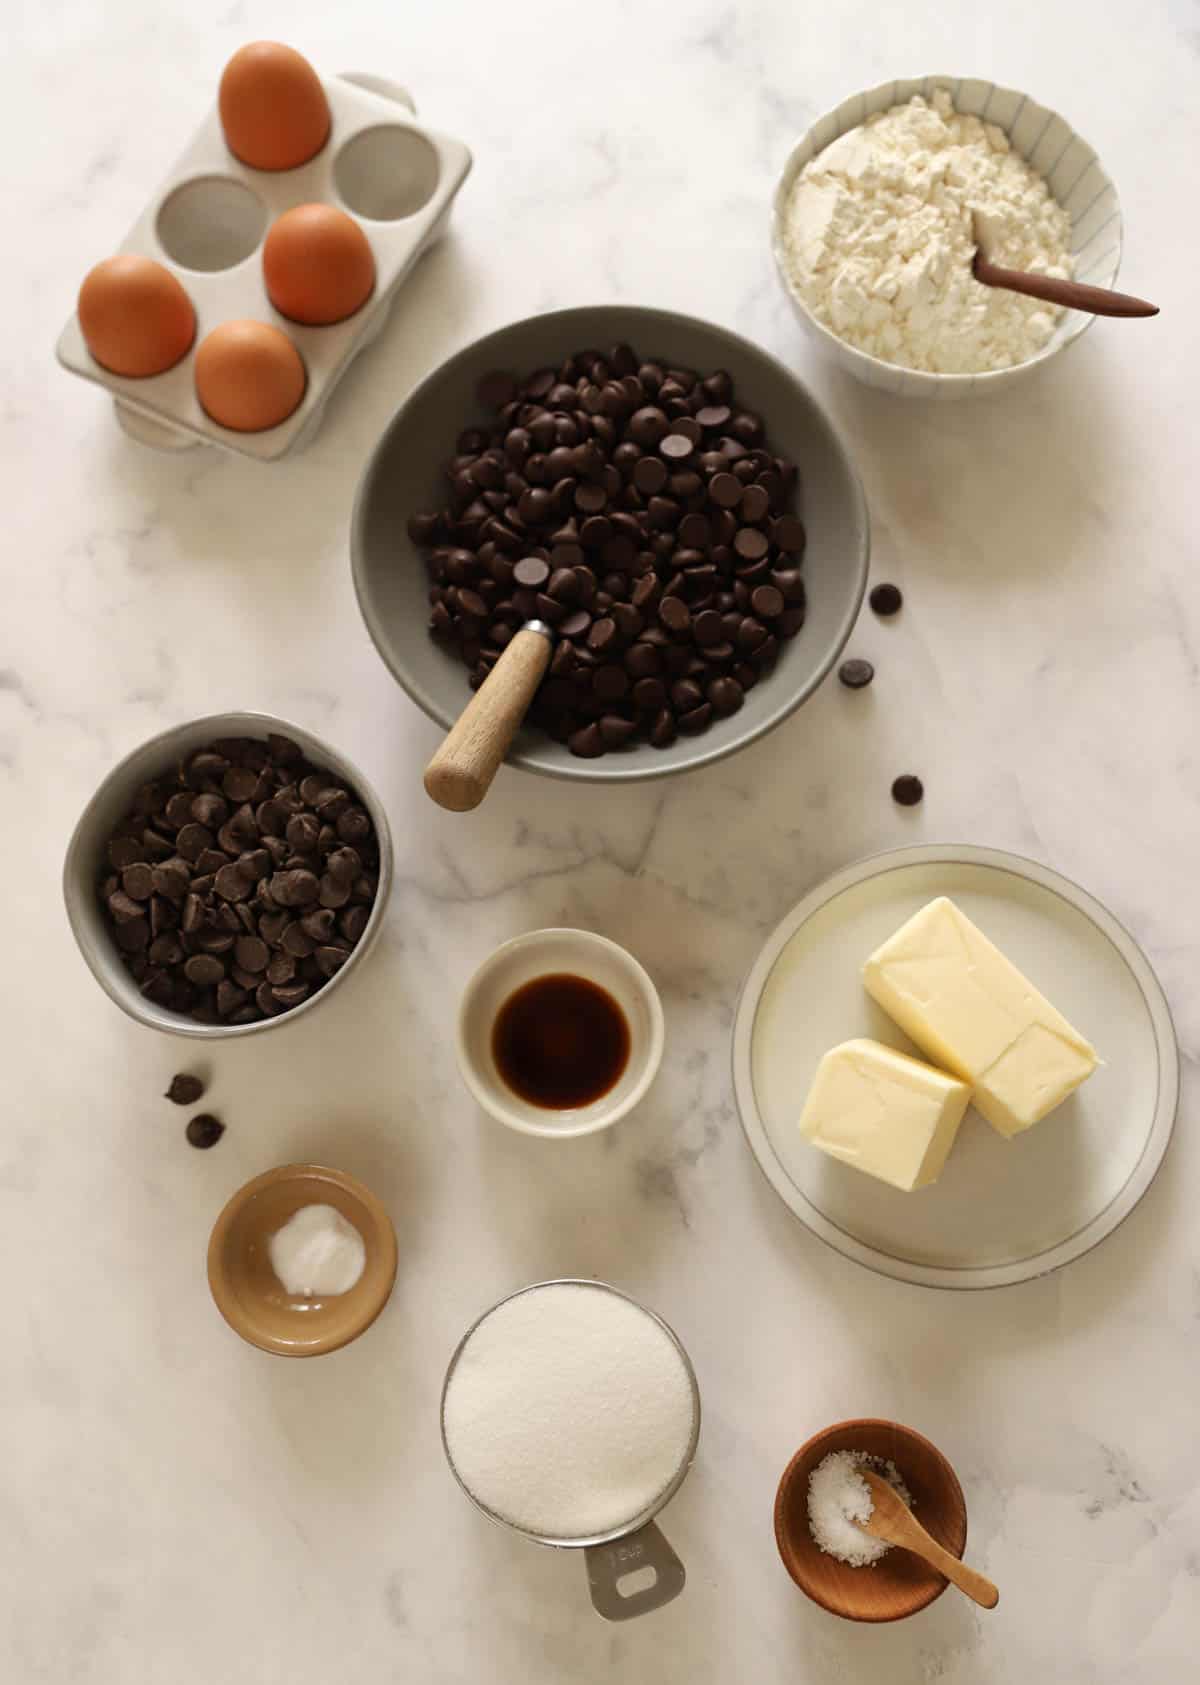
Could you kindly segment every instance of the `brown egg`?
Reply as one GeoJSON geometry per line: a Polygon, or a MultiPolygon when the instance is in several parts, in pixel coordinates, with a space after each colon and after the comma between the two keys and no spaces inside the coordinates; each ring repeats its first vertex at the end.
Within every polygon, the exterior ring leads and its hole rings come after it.
{"type": "Polygon", "coordinates": [[[162,373],[179,362],[191,347],[196,331],[196,316],[190,298],[177,278],[161,264],[143,255],[123,254],[101,261],[89,271],[80,289],[77,306],[80,326],[92,357],[105,368],[118,375],[142,378],[162,373]]]}
{"type": "Polygon", "coordinates": [[[238,432],[257,432],[280,425],[298,407],[306,388],[306,373],[300,354],[289,336],[279,328],[258,320],[234,320],[221,323],[202,339],[195,356],[195,385],[198,399],[206,412],[216,423],[238,432]]]}
{"type": "Polygon", "coordinates": [[[330,111],[320,80],[307,60],[293,49],[277,42],[259,41],[241,48],[227,63],[219,85],[218,106],[226,141],[235,156],[252,168],[270,171],[286,171],[304,164],[323,148],[330,132],[330,111]]]}
{"type": "Polygon", "coordinates": [[[359,225],[347,213],[327,204],[305,204],[285,212],[272,225],[263,248],[263,269],[265,288],[275,308],[290,319],[309,325],[329,325],[355,313],[367,299],[374,285],[375,269],[371,246],[359,225]]]}

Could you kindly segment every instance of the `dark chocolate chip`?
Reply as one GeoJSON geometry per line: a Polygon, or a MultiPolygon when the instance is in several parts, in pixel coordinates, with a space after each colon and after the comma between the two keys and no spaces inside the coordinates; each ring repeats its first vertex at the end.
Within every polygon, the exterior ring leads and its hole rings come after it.
{"type": "Polygon", "coordinates": [[[775,520],[772,530],[772,538],[779,549],[794,554],[803,553],[806,541],[806,532],[803,524],[796,516],[784,515],[775,520]]]}
{"type": "Polygon", "coordinates": [[[838,677],[842,684],[851,689],[860,689],[870,684],[874,676],[874,667],[869,661],[859,658],[852,658],[843,662],[838,669],[838,677]]]}
{"type": "Polygon", "coordinates": [[[760,529],[753,527],[740,527],[734,536],[733,547],[739,557],[746,561],[756,562],[767,556],[769,548],[768,538],[760,529]]]}
{"type": "Polygon", "coordinates": [[[881,583],[872,588],[869,597],[869,602],[872,609],[878,616],[887,617],[895,615],[901,608],[903,601],[902,593],[898,587],[890,583],[881,583]]]}
{"type": "Polygon", "coordinates": [[[680,731],[689,735],[698,735],[706,729],[710,723],[714,712],[712,705],[705,700],[700,706],[679,716],[678,727],[680,731]]]}
{"type": "Polygon", "coordinates": [[[571,734],[568,740],[568,747],[571,753],[581,758],[595,758],[604,753],[604,742],[598,725],[594,722],[571,734]]]}
{"type": "Polygon", "coordinates": [[[736,679],[728,676],[721,676],[709,682],[706,688],[706,696],[717,716],[726,717],[736,712],[742,707],[744,700],[743,688],[736,679]]]}
{"type": "Polygon", "coordinates": [[[521,559],[514,566],[513,577],[520,586],[533,590],[539,590],[550,577],[550,565],[540,557],[529,556],[521,559]]]}
{"type": "Polygon", "coordinates": [[[722,472],[713,476],[708,488],[708,494],[715,504],[723,508],[731,509],[739,505],[743,492],[743,487],[732,473],[722,472]]]}
{"type": "Polygon", "coordinates": [[[751,594],[751,605],[756,615],[763,619],[772,619],[780,615],[784,608],[784,600],[781,592],[774,585],[764,584],[756,587],[751,594]]]}
{"type": "Polygon", "coordinates": [[[179,1073],[173,1077],[164,1097],[175,1104],[183,1106],[192,1105],[203,1096],[206,1086],[202,1079],[192,1073],[179,1073]]]}
{"type": "Polygon", "coordinates": [[[922,801],[924,793],[923,784],[917,776],[907,773],[896,778],[892,784],[891,791],[894,800],[901,806],[915,806],[922,801]]]}
{"type": "Polygon", "coordinates": [[[186,1128],[186,1138],[190,1145],[197,1149],[206,1150],[215,1146],[225,1132],[225,1126],[218,1118],[211,1114],[199,1114],[188,1121],[186,1128]]]}
{"type": "Polygon", "coordinates": [[[215,986],[225,975],[225,966],[216,954],[205,952],[188,957],[184,965],[184,973],[188,980],[199,987],[215,986]]]}
{"type": "Polygon", "coordinates": [[[665,596],[659,605],[658,612],[663,625],[673,632],[685,632],[689,626],[691,621],[691,614],[687,605],[681,598],[673,596],[665,596]]]}
{"type": "Polygon", "coordinates": [[[667,465],[659,458],[646,456],[642,458],[634,469],[633,482],[637,490],[645,496],[651,496],[660,492],[665,487],[668,477],[667,465]]]}

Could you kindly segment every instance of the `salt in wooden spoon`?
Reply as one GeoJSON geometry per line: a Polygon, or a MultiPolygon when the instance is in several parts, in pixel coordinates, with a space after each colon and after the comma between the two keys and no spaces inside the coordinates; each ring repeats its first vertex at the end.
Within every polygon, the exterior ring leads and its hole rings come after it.
{"type": "Polygon", "coordinates": [[[1068,279],[1004,267],[993,262],[986,256],[979,238],[979,222],[975,218],[976,249],[973,264],[973,274],[981,284],[1012,291],[1065,307],[1107,317],[1150,317],[1159,314],[1159,307],[1134,296],[1068,279]]]}
{"type": "Polygon", "coordinates": [[[429,763],[424,774],[424,787],[431,798],[442,807],[455,812],[471,811],[483,800],[548,667],[555,635],[548,623],[533,619],[518,630],[429,763]]]}
{"type": "Polygon", "coordinates": [[[941,1546],[920,1524],[891,1485],[870,1469],[862,1467],[858,1471],[869,1487],[874,1504],[869,1519],[856,1523],[867,1532],[893,1545],[909,1550],[926,1561],[982,1607],[995,1608],[1000,1594],[994,1584],[941,1546]]]}

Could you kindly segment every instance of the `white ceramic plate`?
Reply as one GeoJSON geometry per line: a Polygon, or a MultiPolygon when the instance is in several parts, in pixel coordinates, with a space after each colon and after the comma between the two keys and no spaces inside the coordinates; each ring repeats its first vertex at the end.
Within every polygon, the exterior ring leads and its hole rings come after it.
{"type": "Polygon", "coordinates": [[[1174,1122],[1179,1084],[1178,1052],[1167,1001],[1146,957],[1116,920],[1086,892],[1042,866],[999,851],[956,845],[933,845],[880,855],[849,867],[816,888],[776,927],[743,986],[734,1027],[733,1070],[736,1099],[749,1144],[772,1186],[802,1222],[841,1253],[886,1275],[921,1285],[955,1288],[997,1287],[1045,1274],[1083,1254],[1112,1232],[1142,1197],[1163,1158],[1174,1122]],[[832,1046],[852,1036],[870,1036],[911,1053],[917,1051],[861,988],[860,965],[867,955],[927,901],[948,894],[1096,1046],[1105,1063],[1062,1107],[1025,1135],[1006,1142],[971,1108],[941,1177],[934,1187],[905,1194],[829,1158],[800,1137],[797,1121],[819,1058],[832,1046]]]}

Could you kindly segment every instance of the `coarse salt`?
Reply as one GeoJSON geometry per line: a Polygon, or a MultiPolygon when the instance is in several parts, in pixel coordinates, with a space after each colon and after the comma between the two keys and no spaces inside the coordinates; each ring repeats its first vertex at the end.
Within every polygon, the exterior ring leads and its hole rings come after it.
{"type": "Polygon", "coordinates": [[[585,1539],[614,1532],[644,1515],[667,1489],[687,1459],[694,1425],[694,1400],[690,1376],[672,1338],[648,1312],[605,1287],[574,1283],[551,1283],[514,1296],[489,1313],[467,1338],[448,1381],[442,1412],[448,1456],[465,1487],[485,1509],[529,1533],[557,1540],[585,1539]]]}
{"type": "Polygon", "coordinates": [[[862,1525],[870,1519],[874,1506],[870,1490],[860,1471],[867,1466],[887,1480],[910,1509],[913,1501],[894,1463],[857,1449],[830,1452],[813,1470],[809,1479],[808,1512],[812,1537],[822,1551],[852,1566],[874,1565],[891,1547],[888,1543],[862,1530],[862,1525]]]}

